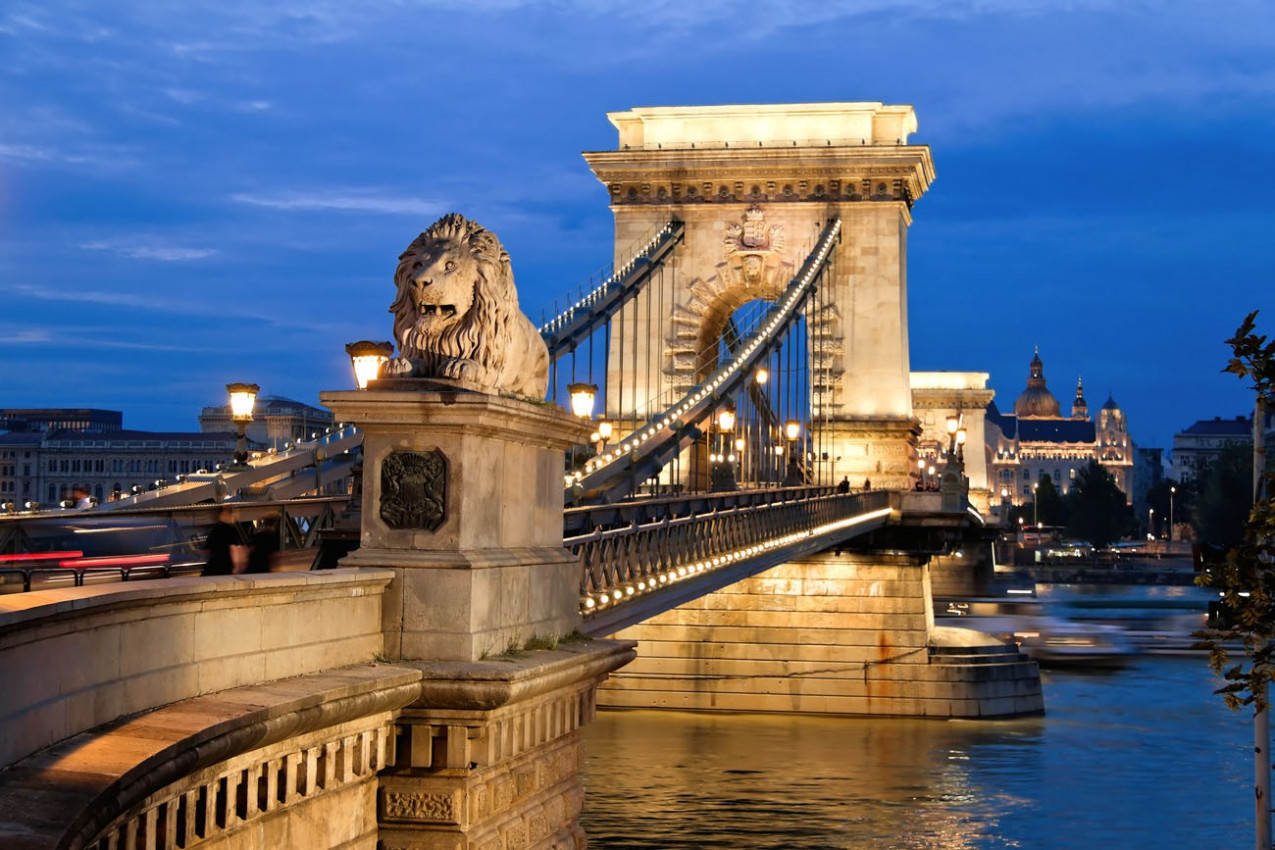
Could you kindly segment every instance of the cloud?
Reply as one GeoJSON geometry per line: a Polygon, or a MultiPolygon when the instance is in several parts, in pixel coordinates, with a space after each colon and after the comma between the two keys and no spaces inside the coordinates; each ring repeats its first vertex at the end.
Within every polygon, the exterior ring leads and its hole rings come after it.
{"type": "Polygon", "coordinates": [[[232,200],[242,204],[289,211],[340,211],[367,212],[394,215],[435,216],[445,213],[449,208],[447,202],[435,200],[400,196],[386,196],[353,191],[349,192],[280,194],[271,196],[256,195],[249,193],[237,193],[231,196],[232,200]]]}
{"type": "Polygon", "coordinates": [[[5,159],[32,162],[45,162],[55,160],[55,153],[49,149],[28,145],[0,144],[0,159],[5,159]]]}
{"type": "Polygon", "coordinates": [[[56,335],[47,328],[31,327],[25,327],[19,328],[9,327],[0,332],[0,342],[10,345],[44,344],[62,336],[61,330],[56,335]]]}
{"type": "Polygon", "coordinates": [[[81,243],[79,247],[86,250],[95,250],[106,251],[132,259],[153,260],[168,262],[184,262],[206,258],[217,253],[216,249],[126,244],[101,241],[81,243]]]}

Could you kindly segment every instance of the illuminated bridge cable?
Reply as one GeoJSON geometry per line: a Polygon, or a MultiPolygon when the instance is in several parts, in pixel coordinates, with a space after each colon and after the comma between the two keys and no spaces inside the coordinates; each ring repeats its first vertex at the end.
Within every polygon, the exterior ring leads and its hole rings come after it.
{"type": "Polygon", "coordinates": [[[539,331],[549,350],[551,361],[555,361],[571,352],[620,310],[625,304],[639,293],[684,237],[685,225],[680,220],[672,219],[657,230],[653,237],[629,260],[617,268],[608,278],[540,327],[539,331]]]}
{"type": "Polygon", "coordinates": [[[572,502],[577,494],[586,493],[611,502],[635,490],[638,482],[654,477],[665,463],[700,438],[714,407],[722,398],[736,395],[748,381],[755,366],[769,357],[772,347],[795,319],[829,260],[841,227],[840,219],[833,219],[824,228],[810,253],[784,292],[763,316],[753,331],[739,346],[733,359],[717,368],[703,381],[661,412],[644,422],[605,453],[589,461],[568,488],[567,501],[572,502]]]}

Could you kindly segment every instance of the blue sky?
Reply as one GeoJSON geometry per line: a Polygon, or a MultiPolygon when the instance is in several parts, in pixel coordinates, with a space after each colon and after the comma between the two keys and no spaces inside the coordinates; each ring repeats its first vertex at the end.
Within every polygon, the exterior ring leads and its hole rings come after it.
{"type": "Polygon", "coordinates": [[[1081,374],[1093,409],[1111,393],[1126,411],[1138,444],[1161,447],[1196,418],[1246,413],[1252,400],[1238,380],[1222,374],[1228,337],[1248,311],[1262,309],[1258,326],[1275,335],[1275,3],[1023,0],[812,2],[642,2],[478,0],[467,2],[85,2],[8,0],[0,21],[0,406],[89,406],[124,410],[126,427],[194,431],[200,406],[222,403],[227,381],[255,380],[265,392],[317,403],[317,392],[351,385],[344,342],[389,337],[394,259],[412,237],[445,211],[459,210],[494,230],[510,250],[523,307],[534,319],[610,258],[612,230],[606,195],[579,155],[616,144],[606,113],[638,106],[874,100],[915,105],[921,127],[911,141],[932,147],[938,178],[916,206],[908,250],[912,368],[988,371],[1003,408],[1023,389],[1034,346],[1039,346],[1051,388],[1066,407],[1081,374]]]}

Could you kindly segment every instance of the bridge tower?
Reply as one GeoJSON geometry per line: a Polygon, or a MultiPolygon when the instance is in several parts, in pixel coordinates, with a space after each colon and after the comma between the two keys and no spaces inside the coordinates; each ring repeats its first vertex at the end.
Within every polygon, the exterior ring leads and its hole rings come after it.
{"type": "Polygon", "coordinates": [[[826,451],[839,459],[837,473],[885,487],[908,487],[917,432],[909,386],[906,287],[906,242],[912,206],[935,177],[929,147],[907,144],[917,125],[912,106],[860,102],[793,105],[639,108],[607,115],[620,134],[616,151],[585,152],[585,159],[608,191],[615,220],[616,263],[672,216],[686,222],[685,243],[675,254],[667,321],[653,322],[652,310],[632,301],[617,319],[617,336],[635,349],[633,357],[622,357],[613,345],[608,358],[606,415],[615,418],[658,412],[658,400],[684,394],[715,366],[717,344],[734,310],[751,301],[776,299],[800,265],[827,220],[840,217],[843,234],[832,258],[831,295],[807,306],[810,421],[819,423],[826,451]]]}

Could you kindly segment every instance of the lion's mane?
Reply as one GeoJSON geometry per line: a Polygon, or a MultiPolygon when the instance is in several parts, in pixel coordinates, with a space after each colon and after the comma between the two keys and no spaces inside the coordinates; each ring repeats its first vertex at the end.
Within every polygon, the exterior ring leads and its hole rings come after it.
{"type": "Polygon", "coordinates": [[[397,296],[389,309],[394,315],[393,327],[401,361],[410,361],[410,370],[399,366],[398,375],[448,379],[486,391],[543,399],[548,379],[548,352],[536,328],[519,308],[509,256],[493,233],[458,213],[449,213],[420,234],[400,256],[395,275],[397,296]],[[424,247],[444,240],[463,246],[475,262],[476,272],[472,281],[472,303],[459,319],[436,333],[421,330],[414,292],[413,271],[424,247]]]}

